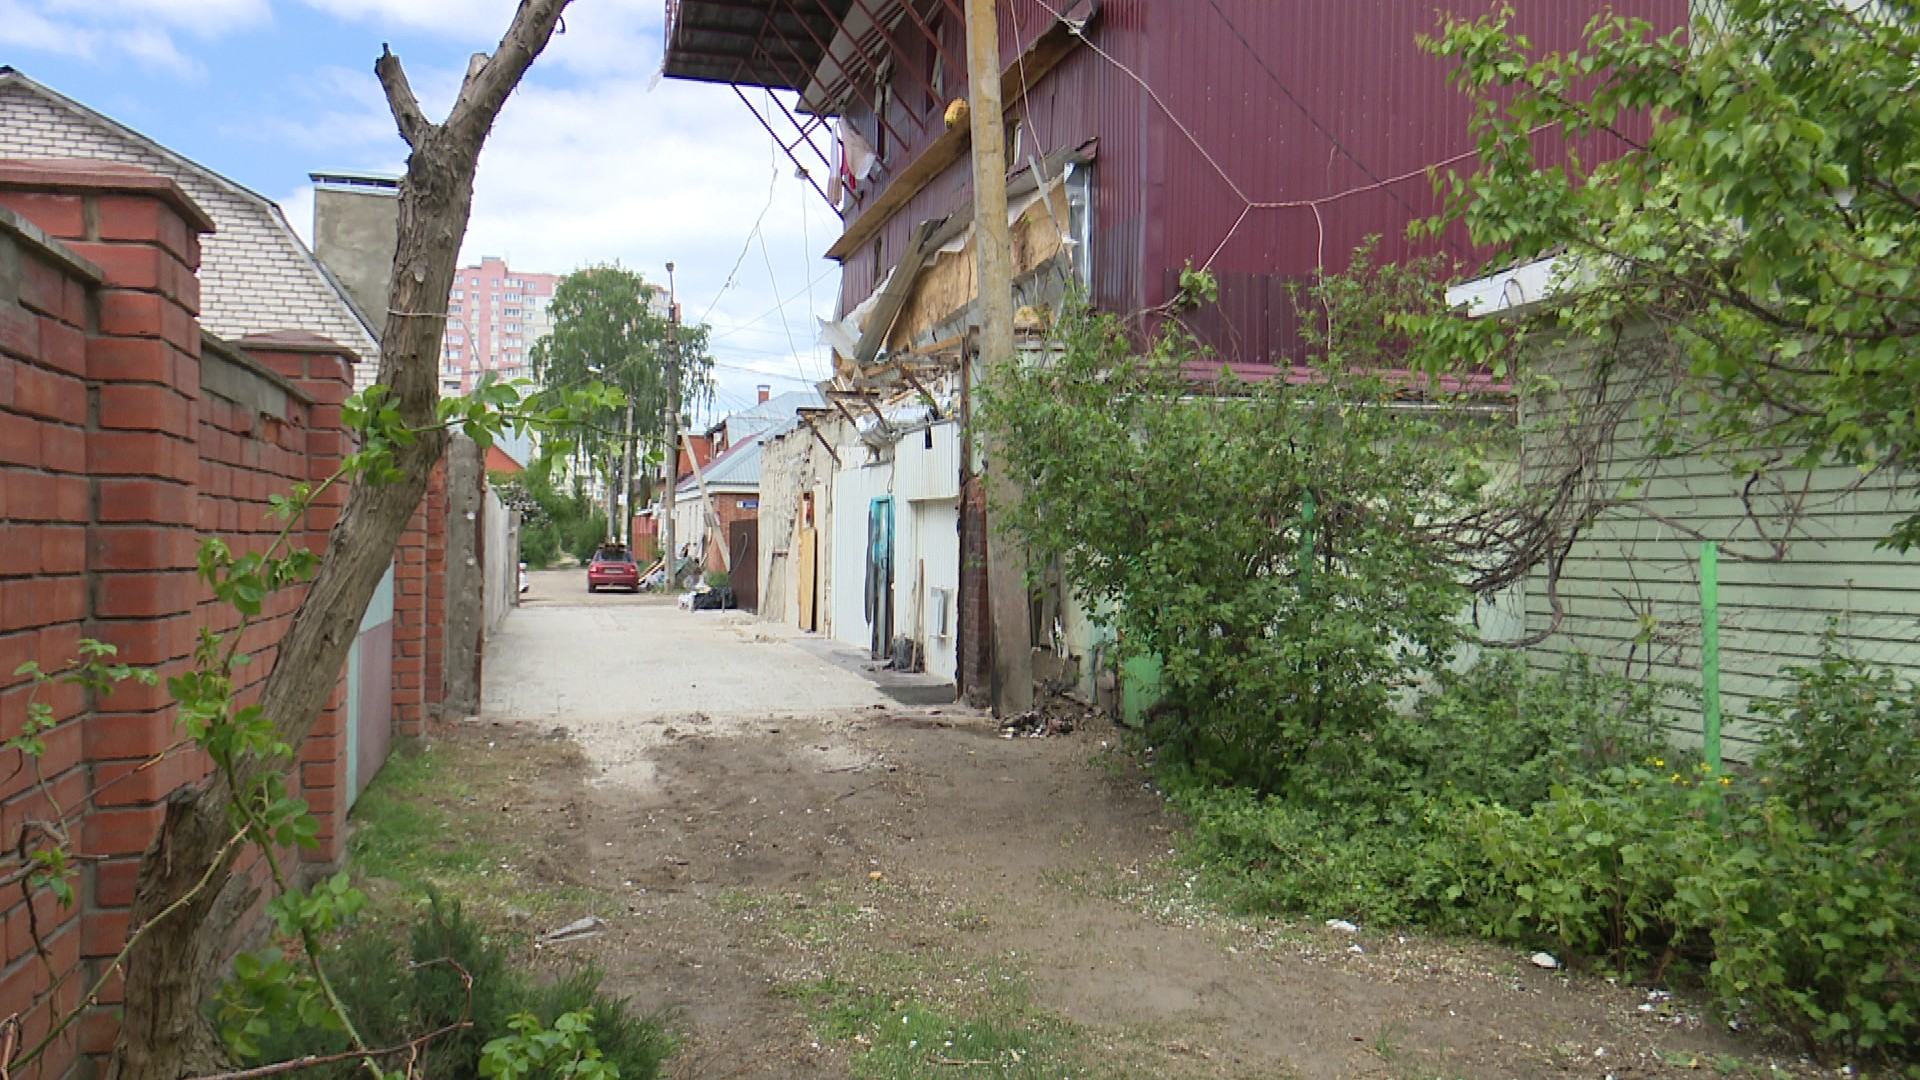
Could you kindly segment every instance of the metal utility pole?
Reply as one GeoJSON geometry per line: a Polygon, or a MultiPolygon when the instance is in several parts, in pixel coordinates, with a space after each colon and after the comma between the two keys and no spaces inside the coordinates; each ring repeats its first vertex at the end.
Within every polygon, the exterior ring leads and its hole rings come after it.
{"type": "MultiPolygon", "coordinates": [[[[1014,353],[1012,273],[1007,201],[1005,130],[997,15],[994,0],[966,0],[969,89],[981,330],[980,361],[988,368],[1012,360],[1014,353]]],[[[1033,704],[1032,648],[1023,552],[1006,534],[996,529],[992,507],[1005,507],[1019,496],[1000,464],[1003,457],[994,438],[986,443],[986,482],[988,487],[987,572],[993,648],[992,687],[995,716],[1005,717],[1027,711],[1033,704]]]]}
{"type": "MultiPolygon", "coordinates": [[[[669,261],[666,265],[669,281],[667,434],[666,473],[661,530],[665,591],[672,592],[676,586],[677,562],[674,522],[677,480],[677,460],[681,439],[679,424],[679,354],[677,336],[679,316],[674,283],[674,264],[669,261]]],[[[692,454],[690,445],[688,451],[691,460],[692,454]]]]}

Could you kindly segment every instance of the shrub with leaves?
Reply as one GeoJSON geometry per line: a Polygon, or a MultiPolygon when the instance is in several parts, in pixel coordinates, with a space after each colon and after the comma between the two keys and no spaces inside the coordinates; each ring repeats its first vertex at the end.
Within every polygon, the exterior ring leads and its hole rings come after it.
{"type": "Polygon", "coordinates": [[[1920,1061],[1920,855],[1920,689],[1889,672],[1830,652],[1814,665],[1794,670],[1791,691],[1765,706],[1773,722],[1750,780],[1731,788],[1728,853],[1712,871],[1700,875],[1692,898],[1701,920],[1712,928],[1715,950],[1708,981],[1733,1009],[1782,1026],[1816,1045],[1839,1048],[1863,1061],[1920,1061]]]}
{"type": "MultiPolygon", "coordinates": [[[[1433,399],[1405,408],[1406,385],[1383,370],[1391,357],[1378,320],[1361,317],[1378,298],[1344,279],[1315,292],[1330,316],[1312,364],[1257,383],[1242,382],[1173,328],[1140,351],[1118,320],[1070,302],[1044,361],[1003,364],[982,393],[981,416],[1005,446],[1001,461],[1025,493],[1008,511],[1012,526],[1043,564],[1054,563],[1087,606],[1114,612],[1123,656],[1156,655],[1164,662],[1165,717],[1150,734],[1164,750],[1214,781],[1282,791],[1315,747],[1362,737],[1389,715],[1396,692],[1432,675],[1459,641],[1468,574],[1445,523],[1478,497],[1486,476],[1487,429],[1432,408],[1433,399]],[[1192,378],[1203,367],[1221,375],[1202,385],[1192,378]]],[[[1359,279],[1421,298],[1436,293],[1432,281],[1397,268],[1367,271],[1359,279]]]]}
{"type": "MultiPolygon", "coordinates": [[[[437,1032],[421,1049],[420,1074],[443,1080],[545,1080],[574,1076],[582,1080],[652,1080],[675,1047],[659,1017],[635,1014],[626,1001],[603,992],[601,974],[591,966],[567,969],[551,982],[540,983],[511,963],[508,950],[465,914],[459,904],[430,894],[428,906],[409,930],[405,953],[395,947],[390,926],[364,926],[343,934],[321,954],[322,965],[354,1025],[370,1045],[394,1046],[437,1032]]],[[[219,1021],[229,1046],[245,1061],[271,1061],[340,1053],[349,1047],[340,1026],[315,1021],[321,1015],[303,1003],[297,972],[274,970],[271,965],[288,963],[273,953],[239,958],[234,979],[221,988],[219,1021]]],[[[345,1061],[313,1071],[340,1080],[358,1074],[358,1062],[345,1061]]]]}
{"type": "MultiPolygon", "coordinates": [[[[1384,924],[1418,924],[1484,933],[1503,931],[1500,907],[1511,893],[1490,857],[1479,823],[1528,820],[1528,810],[1560,787],[1637,759],[1664,745],[1665,731],[1656,708],[1658,693],[1597,671],[1578,657],[1559,673],[1531,673],[1518,656],[1497,653],[1464,673],[1446,673],[1413,710],[1391,712],[1363,737],[1318,746],[1286,791],[1263,797],[1244,790],[1211,788],[1179,773],[1165,777],[1170,796],[1194,826],[1188,853],[1210,868],[1214,889],[1238,909],[1294,912],[1384,924]]],[[[1519,936],[1539,936],[1538,927],[1524,921],[1519,936]]]]}
{"type": "Polygon", "coordinates": [[[1697,767],[1664,757],[1629,766],[1617,766],[1553,789],[1549,797],[1525,812],[1492,803],[1474,807],[1464,825],[1480,842],[1491,873],[1480,902],[1482,927],[1495,936],[1525,941],[1544,938],[1566,953],[1610,958],[1624,970],[1651,962],[1656,972],[1664,970],[1696,927],[1697,912],[1682,894],[1684,879],[1719,856],[1719,828],[1710,821],[1718,796],[1715,779],[1697,767]]]}
{"type": "MultiPolygon", "coordinates": [[[[1421,319],[1414,332],[1433,368],[1524,365],[1533,350],[1562,341],[1603,341],[1622,325],[1651,324],[1677,346],[1685,378],[1657,407],[1659,444],[1719,446],[1754,464],[1777,455],[1806,466],[1833,459],[1866,469],[1908,469],[1898,488],[1911,496],[1910,467],[1920,449],[1920,416],[1910,394],[1920,362],[1920,111],[1911,106],[1920,47],[1920,4],[1907,0],[1716,0],[1694,5],[1691,26],[1669,32],[1599,5],[1578,49],[1544,53],[1521,31],[1511,2],[1476,17],[1447,16],[1426,48],[1454,65],[1454,82],[1475,101],[1470,128],[1479,152],[1470,165],[1435,174],[1448,206],[1428,231],[1463,222],[1472,240],[1508,261],[1556,256],[1568,288],[1532,312],[1501,320],[1421,319]]],[[[1903,549],[1920,542],[1920,516],[1908,502],[1887,540],[1903,549]]]]}

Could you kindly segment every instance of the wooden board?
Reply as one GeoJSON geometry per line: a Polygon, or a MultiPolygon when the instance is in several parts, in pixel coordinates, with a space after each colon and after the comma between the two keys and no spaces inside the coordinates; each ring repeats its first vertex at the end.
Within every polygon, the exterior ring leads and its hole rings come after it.
{"type": "Polygon", "coordinates": [[[803,528],[799,532],[795,563],[798,586],[798,627],[809,632],[817,631],[817,531],[812,528],[803,528]]]}

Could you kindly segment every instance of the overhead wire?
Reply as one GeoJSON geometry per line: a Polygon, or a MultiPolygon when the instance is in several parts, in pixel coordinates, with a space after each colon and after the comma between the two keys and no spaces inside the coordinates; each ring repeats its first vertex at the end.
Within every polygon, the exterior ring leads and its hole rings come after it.
{"type": "MultiPolygon", "coordinates": [[[[786,316],[785,304],[783,302],[779,311],[782,326],[786,332],[786,338],[793,356],[796,369],[804,378],[807,374],[802,365],[801,354],[794,340],[790,323],[786,316]]],[[[771,285],[776,295],[780,293],[769,249],[763,232],[760,237],[760,245],[771,285]]]]}
{"type": "Polygon", "coordinates": [[[767,201],[744,241],[741,251],[727,277],[698,322],[705,323],[727,291],[734,283],[740,268],[752,246],[755,237],[760,235],[766,217],[774,205],[779,175],[777,162],[771,166],[767,201]]]}
{"type": "MultiPolygon", "coordinates": [[[[783,299],[761,314],[734,327],[716,332],[712,335],[714,341],[738,332],[744,332],[782,312],[784,306],[800,296],[797,292],[794,296],[783,299]]],[[[810,284],[817,284],[831,274],[838,272],[838,266],[828,268],[813,278],[810,284]]],[[[766,332],[773,332],[772,327],[766,332]]]]}

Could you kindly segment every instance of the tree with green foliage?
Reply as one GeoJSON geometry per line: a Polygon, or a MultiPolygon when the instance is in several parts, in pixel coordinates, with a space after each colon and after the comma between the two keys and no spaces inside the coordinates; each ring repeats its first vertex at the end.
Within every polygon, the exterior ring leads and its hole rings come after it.
{"type": "MultiPolygon", "coordinates": [[[[1151,733],[1158,745],[1216,781],[1278,791],[1315,747],[1361,738],[1387,714],[1396,693],[1433,674],[1461,642],[1472,586],[1505,571],[1476,563],[1491,430],[1433,396],[1403,401],[1407,386],[1382,373],[1393,344],[1381,331],[1388,299],[1431,308],[1440,290],[1416,269],[1368,266],[1364,251],[1354,276],[1321,283],[1310,299],[1328,315],[1305,376],[1243,384],[1228,370],[1217,384],[1198,388],[1189,377],[1196,363],[1219,367],[1175,329],[1140,352],[1115,318],[1070,304],[1056,331],[1056,348],[1046,362],[1001,365],[982,390],[980,417],[1005,445],[996,467],[1009,469],[1025,494],[1007,513],[1040,565],[1055,563],[1081,600],[1119,629],[1121,657],[1156,656],[1164,663],[1165,715],[1151,733]]],[[[1204,275],[1188,274],[1195,295],[1208,290],[1204,275]]]]}
{"type": "Polygon", "coordinates": [[[676,335],[670,333],[669,320],[657,302],[662,291],[636,272],[615,264],[589,267],[565,276],[556,286],[550,306],[554,329],[531,349],[535,378],[546,388],[560,388],[598,382],[621,389],[627,404],[599,418],[577,443],[576,461],[604,479],[608,493],[608,519],[616,538],[623,534],[616,511],[620,492],[635,493],[636,463],[650,452],[664,452],[669,411],[677,404],[683,410],[712,392],[712,367],[706,326],[679,327],[676,335]]]}
{"type": "Polygon", "coordinates": [[[556,487],[551,476],[536,469],[518,473],[490,475],[490,483],[505,505],[521,512],[521,558],[533,568],[543,569],[552,565],[563,552],[584,563],[590,560],[595,548],[607,537],[608,523],[603,509],[596,508],[586,496],[580,478],[576,476],[565,493],[556,487]]]}
{"type": "MultiPolygon", "coordinates": [[[[1480,156],[1472,170],[1440,177],[1448,208],[1426,231],[1463,223],[1472,239],[1513,262],[1557,256],[1559,287],[1550,303],[1505,321],[1425,316],[1405,323],[1435,370],[1462,364],[1512,371],[1529,351],[1577,342],[1604,352],[1635,326],[1671,342],[1680,393],[1653,394],[1653,450],[1717,451],[1736,472],[1755,473],[1765,461],[1803,468],[1835,460],[1869,471],[1910,469],[1920,449],[1920,107],[1920,5],[1908,0],[1719,0],[1697,14],[1692,28],[1659,35],[1649,24],[1606,13],[1592,20],[1577,51],[1542,55],[1514,27],[1511,6],[1477,20],[1450,18],[1426,47],[1457,65],[1453,81],[1478,101],[1472,124],[1480,156]]],[[[1912,513],[1886,539],[1902,550],[1920,541],[1920,513],[1912,513]]]]}

